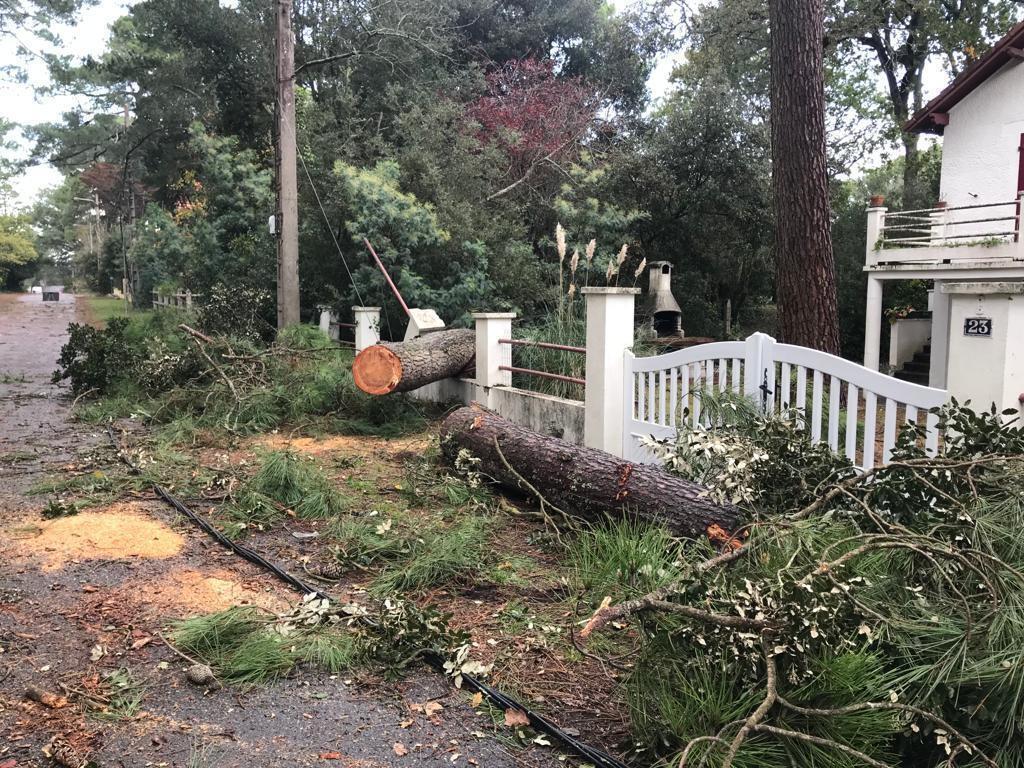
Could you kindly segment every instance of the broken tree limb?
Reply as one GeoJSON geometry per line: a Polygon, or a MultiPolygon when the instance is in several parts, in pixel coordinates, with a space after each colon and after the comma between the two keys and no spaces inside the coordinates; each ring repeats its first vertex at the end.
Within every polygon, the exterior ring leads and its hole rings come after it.
{"type": "Polygon", "coordinates": [[[452,329],[435,331],[408,341],[377,344],[366,348],[357,355],[353,363],[353,378],[360,389],[372,395],[382,395],[394,392],[406,392],[459,374],[473,365],[475,354],[475,331],[470,329],[452,329]]]}
{"type": "Polygon", "coordinates": [[[600,450],[572,444],[516,425],[477,405],[456,410],[443,421],[440,442],[448,460],[454,462],[460,450],[465,449],[479,461],[479,471],[507,487],[542,495],[550,505],[595,523],[610,518],[629,517],[664,526],[674,535],[687,538],[718,537],[721,531],[733,531],[741,522],[739,511],[735,507],[718,505],[705,496],[703,487],[667,472],[658,466],[633,463],[600,450]]]}

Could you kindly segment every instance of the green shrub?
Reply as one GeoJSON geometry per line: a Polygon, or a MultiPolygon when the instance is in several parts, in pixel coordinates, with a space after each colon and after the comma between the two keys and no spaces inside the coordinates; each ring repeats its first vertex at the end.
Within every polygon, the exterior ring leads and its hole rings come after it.
{"type": "Polygon", "coordinates": [[[89,392],[104,395],[111,393],[117,383],[133,374],[143,354],[139,345],[130,341],[127,332],[129,320],[122,318],[112,318],[106,328],[101,330],[86,324],[71,323],[68,327],[68,341],[63,345],[58,361],[59,368],[53,373],[52,382],[57,383],[70,379],[72,394],[79,395],[89,392]]]}
{"type": "Polygon", "coordinates": [[[217,283],[198,299],[198,327],[207,334],[247,339],[253,341],[269,341],[274,337],[276,326],[274,298],[267,289],[243,284],[228,286],[217,283]]]}

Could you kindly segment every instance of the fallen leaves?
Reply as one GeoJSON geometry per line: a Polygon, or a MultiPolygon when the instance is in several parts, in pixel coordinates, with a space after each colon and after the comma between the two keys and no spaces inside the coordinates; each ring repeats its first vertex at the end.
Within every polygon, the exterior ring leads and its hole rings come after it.
{"type": "Polygon", "coordinates": [[[504,711],[504,724],[509,727],[528,727],[530,723],[528,716],[522,710],[511,708],[504,711]]]}
{"type": "Polygon", "coordinates": [[[398,756],[404,756],[408,754],[408,749],[403,743],[399,742],[395,742],[392,748],[393,752],[398,756]]]}

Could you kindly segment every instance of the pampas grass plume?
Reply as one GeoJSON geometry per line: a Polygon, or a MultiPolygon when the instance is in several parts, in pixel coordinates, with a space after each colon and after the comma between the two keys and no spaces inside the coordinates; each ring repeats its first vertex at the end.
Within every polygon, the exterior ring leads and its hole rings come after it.
{"type": "Polygon", "coordinates": [[[559,222],[556,226],[555,237],[557,250],[559,258],[559,264],[563,263],[566,255],[566,237],[565,230],[559,222]]]}

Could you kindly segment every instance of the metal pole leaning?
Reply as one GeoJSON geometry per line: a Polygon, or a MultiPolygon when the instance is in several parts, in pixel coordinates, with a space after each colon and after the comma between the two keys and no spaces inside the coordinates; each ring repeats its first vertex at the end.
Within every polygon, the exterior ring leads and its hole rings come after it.
{"type": "Polygon", "coordinates": [[[364,237],[364,243],[373,257],[377,265],[402,308],[408,317],[411,317],[411,312],[381,261],[369,240],[364,237]]]}

